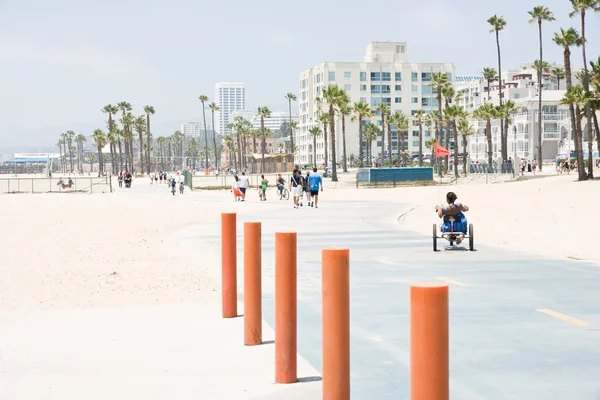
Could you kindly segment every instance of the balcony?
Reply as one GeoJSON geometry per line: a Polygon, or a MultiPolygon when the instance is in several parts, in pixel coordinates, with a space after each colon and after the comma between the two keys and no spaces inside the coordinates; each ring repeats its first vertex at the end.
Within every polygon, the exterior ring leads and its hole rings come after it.
{"type": "Polygon", "coordinates": [[[558,132],[544,132],[543,135],[543,139],[558,140],[560,139],[560,133],[558,132]]]}

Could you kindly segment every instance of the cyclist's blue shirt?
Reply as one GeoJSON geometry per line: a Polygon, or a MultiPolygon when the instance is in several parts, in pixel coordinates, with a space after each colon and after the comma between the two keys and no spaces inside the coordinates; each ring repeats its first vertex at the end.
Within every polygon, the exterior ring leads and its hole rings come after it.
{"type": "Polygon", "coordinates": [[[309,183],[311,192],[312,191],[318,191],[320,186],[321,181],[322,183],[322,178],[319,174],[315,173],[312,173],[308,178],[309,183]]]}

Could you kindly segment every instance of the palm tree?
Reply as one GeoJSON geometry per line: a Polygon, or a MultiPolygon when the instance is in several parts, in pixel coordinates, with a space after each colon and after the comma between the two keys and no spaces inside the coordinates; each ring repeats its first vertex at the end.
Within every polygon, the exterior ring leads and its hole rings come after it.
{"type": "MultiPolygon", "coordinates": [[[[108,114],[108,131],[109,135],[113,136],[114,127],[113,115],[118,114],[118,109],[115,105],[107,104],[101,111],[106,114],[108,114]]],[[[114,147],[115,143],[111,142],[110,143],[111,161],[111,165],[113,170],[113,174],[117,174],[116,173],[114,158],[116,152],[116,148],[114,147]]]]}
{"type": "Polygon", "coordinates": [[[336,84],[334,84],[326,87],[323,91],[323,97],[329,105],[329,120],[331,140],[332,169],[331,174],[332,182],[337,182],[337,159],[336,155],[337,151],[336,147],[335,126],[335,108],[345,101],[347,100],[345,92],[336,84]]]}
{"type": "Polygon", "coordinates": [[[330,122],[330,117],[328,113],[324,113],[320,115],[319,120],[323,125],[324,150],[324,157],[325,167],[327,167],[328,163],[328,129],[330,122]]]}
{"type": "MultiPolygon", "coordinates": [[[[501,107],[503,103],[502,84],[502,80],[501,75],[502,71],[501,64],[501,56],[499,40],[499,32],[505,28],[506,22],[503,16],[497,17],[499,16],[495,15],[490,18],[486,21],[492,26],[490,33],[495,33],[497,48],[499,83],[499,104],[501,107]]],[[[507,136],[504,131],[504,125],[502,119],[500,121],[501,134],[502,152],[503,157],[505,157],[507,140],[507,136]]],[[[541,165],[541,159],[540,162],[541,165]]]]}
{"type": "Polygon", "coordinates": [[[373,156],[372,155],[372,145],[373,141],[376,141],[379,135],[379,127],[371,122],[367,122],[364,127],[364,133],[366,141],[367,159],[369,165],[372,165],[373,156]]]}
{"type": "MultiPolygon", "coordinates": [[[[509,124],[510,124],[512,115],[518,112],[519,109],[516,104],[513,100],[507,100],[500,108],[499,106],[499,111],[504,120],[504,130],[506,134],[507,144],[508,140],[509,124]]],[[[508,160],[508,154],[503,155],[503,160],[508,160]]]]}
{"type": "Polygon", "coordinates": [[[364,138],[363,129],[363,125],[362,123],[364,118],[369,118],[373,116],[373,113],[368,103],[362,102],[354,103],[353,110],[354,114],[351,119],[353,121],[358,118],[359,132],[358,138],[359,144],[359,165],[361,169],[364,166],[363,161],[364,156],[363,151],[363,136],[364,138]]]}
{"type": "Polygon", "coordinates": [[[59,136],[59,139],[56,145],[57,146],[59,147],[59,159],[61,162],[61,172],[62,170],[62,161],[63,157],[62,148],[62,136],[63,135],[59,136]]]}
{"type": "MultiPolygon", "coordinates": [[[[587,97],[590,97],[589,80],[589,76],[586,56],[585,35],[585,19],[586,11],[589,10],[597,12],[600,11],[600,2],[597,0],[571,0],[573,11],[569,14],[571,18],[576,15],[580,15],[581,21],[581,30],[582,54],[584,69],[583,85],[587,97]]],[[[592,160],[593,150],[592,146],[593,140],[592,127],[591,108],[589,102],[585,106],[585,110],[587,122],[588,157],[588,177],[593,179],[593,158],[592,160]]]]}
{"type": "Polygon", "coordinates": [[[463,141],[463,173],[466,177],[467,173],[467,137],[476,133],[474,129],[466,118],[462,118],[458,124],[458,129],[462,137],[463,141]]]}
{"type": "MultiPolygon", "coordinates": [[[[435,143],[437,143],[437,133],[440,125],[443,124],[443,120],[440,119],[438,110],[430,113],[426,117],[426,121],[429,127],[433,127],[433,135],[432,140],[435,140],[435,143]]],[[[439,176],[442,176],[442,172],[438,165],[436,156],[435,151],[432,151],[432,163],[434,170],[438,172],[439,176]]],[[[426,146],[427,148],[432,147],[430,146],[426,146]]]]}
{"type": "Polygon", "coordinates": [[[106,143],[107,137],[101,129],[96,129],[93,134],[94,144],[96,146],[98,154],[98,163],[99,161],[98,175],[99,177],[103,175],[104,172],[103,161],[104,163],[102,150],[106,143]]]}
{"type": "MultiPolygon", "coordinates": [[[[380,113],[382,125],[381,126],[381,136],[382,140],[381,147],[381,167],[385,167],[385,151],[386,153],[385,144],[385,137],[386,117],[390,116],[391,110],[390,106],[386,103],[381,103],[377,106],[376,111],[380,113]]],[[[391,160],[391,154],[388,154],[388,156],[391,160]]]]}
{"type": "MultiPolygon", "coordinates": [[[[149,145],[152,141],[150,126],[150,115],[154,115],[155,111],[154,107],[149,105],[144,106],[144,111],[146,115],[146,141],[149,145]]],[[[151,171],[151,147],[152,146],[148,145],[146,155],[147,171],[148,175],[151,171]]]]}
{"type": "Polygon", "coordinates": [[[133,126],[137,133],[138,133],[138,137],[140,145],[140,170],[143,175],[144,170],[143,157],[144,149],[143,134],[146,129],[146,120],[145,116],[140,115],[134,119],[133,126]]]}
{"type": "Polygon", "coordinates": [[[454,168],[455,178],[459,178],[458,167],[458,159],[459,153],[458,149],[459,145],[458,138],[458,127],[457,120],[465,119],[467,116],[467,112],[463,108],[456,105],[452,105],[447,107],[444,111],[445,116],[447,120],[451,123],[453,131],[454,141],[454,168]]]}
{"type": "Polygon", "coordinates": [[[80,173],[83,173],[83,162],[84,154],[83,143],[87,141],[87,138],[82,134],[78,134],[75,138],[74,140],[77,144],[77,145],[78,168],[80,173]]]}
{"type": "Polygon", "coordinates": [[[543,137],[542,132],[542,103],[543,81],[543,73],[545,65],[543,59],[542,22],[545,21],[549,22],[555,20],[552,12],[546,6],[537,6],[528,12],[531,18],[529,21],[530,24],[537,22],[539,35],[539,54],[540,52],[539,65],[537,66],[538,76],[538,140],[539,144],[538,149],[538,161],[539,171],[542,171],[542,141],[543,137]]]}
{"type": "MultiPolygon", "coordinates": [[[[208,145],[208,139],[207,128],[205,112],[206,107],[205,103],[209,100],[208,96],[204,95],[201,95],[197,98],[201,101],[202,105],[203,120],[204,130],[204,136],[205,140],[204,143],[206,149],[208,145]]],[[[205,157],[206,155],[204,168],[208,170],[208,156],[206,152],[205,153],[205,157]]],[[[213,126],[213,135],[215,128],[213,124],[213,126]]]]}
{"type": "Polygon", "coordinates": [[[589,99],[585,91],[585,89],[582,85],[578,85],[572,87],[565,95],[561,101],[561,104],[567,104],[574,107],[575,111],[575,120],[576,124],[575,139],[575,148],[578,167],[578,175],[580,181],[585,180],[588,178],[585,171],[583,152],[583,148],[582,137],[583,135],[581,123],[582,119],[582,115],[581,108],[587,104],[589,99]]]}
{"type": "MultiPolygon", "coordinates": [[[[215,112],[220,110],[220,107],[215,104],[214,102],[209,105],[209,109],[211,110],[211,118],[213,129],[213,148],[215,159],[215,169],[219,168],[218,167],[218,160],[217,143],[216,136],[217,134],[214,127],[215,127],[214,119],[215,115],[215,112]]],[[[208,165],[208,161],[207,159],[207,163],[208,165]]]]}
{"type": "MultiPolygon", "coordinates": [[[[291,101],[297,101],[297,96],[291,92],[286,94],[285,99],[288,100],[289,110],[289,120],[290,126],[291,128],[292,118],[291,101]]],[[[294,153],[294,146],[293,129],[290,128],[290,143],[291,153],[294,153]]],[[[294,161],[292,156],[292,163],[294,161]]]]}
{"type": "Polygon", "coordinates": [[[342,127],[342,146],[343,156],[342,154],[343,160],[343,172],[348,172],[347,167],[347,151],[346,140],[345,117],[351,114],[352,110],[350,103],[350,99],[346,92],[343,92],[343,94],[340,98],[338,105],[338,112],[341,117],[342,127]]]}
{"type": "Polygon", "coordinates": [[[419,152],[418,156],[419,160],[419,167],[423,167],[423,125],[426,121],[427,116],[424,110],[417,110],[414,116],[414,121],[419,127],[419,148],[418,152],[419,152]]]}
{"type": "MultiPolygon", "coordinates": [[[[561,28],[559,32],[555,33],[553,40],[555,43],[563,48],[563,57],[565,69],[566,88],[569,92],[572,88],[571,56],[571,52],[570,48],[574,46],[582,46],[582,39],[574,28],[565,29],[561,28]]],[[[576,134],[577,129],[576,124],[576,119],[574,103],[568,102],[571,125],[571,136],[576,134]]]]}
{"type": "MultiPolygon", "coordinates": [[[[436,129],[436,138],[440,141],[442,137],[443,116],[442,111],[442,93],[443,89],[449,85],[448,79],[447,75],[441,72],[437,72],[432,74],[430,86],[435,90],[437,103],[438,103],[438,109],[436,115],[439,120],[435,123],[436,129]]],[[[438,167],[438,171],[441,177],[441,169],[438,167]]]]}
{"type": "Polygon", "coordinates": [[[70,130],[66,132],[67,147],[70,165],[70,169],[71,173],[74,172],[73,151],[74,150],[72,144],[76,135],[74,131],[70,130]]]}
{"type": "Polygon", "coordinates": [[[177,165],[181,167],[183,167],[183,145],[185,137],[183,133],[181,131],[177,130],[171,136],[171,140],[173,143],[175,149],[174,153],[177,155],[174,157],[179,159],[179,164],[173,163],[173,166],[177,165]]]}
{"type": "Polygon", "coordinates": [[[313,163],[315,168],[317,168],[317,162],[316,143],[317,137],[321,135],[322,134],[322,130],[318,126],[314,126],[309,129],[309,133],[311,137],[312,135],[313,141],[313,163]]]}
{"type": "Polygon", "coordinates": [[[560,90],[560,81],[565,78],[565,72],[563,68],[561,67],[556,67],[551,70],[552,75],[554,76],[557,81],[557,89],[560,90]]]}
{"type": "Polygon", "coordinates": [[[486,81],[487,81],[488,95],[488,100],[491,100],[491,93],[490,89],[491,85],[491,82],[499,78],[495,69],[490,67],[485,67],[483,70],[483,76],[486,81]]]}
{"type": "Polygon", "coordinates": [[[265,169],[265,162],[266,140],[266,134],[264,124],[264,118],[271,118],[271,112],[269,108],[265,106],[261,106],[263,107],[258,107],[257,115],[260,119],[261,144],[261,174],[265,169]]]}
{"type": "Polygon", "coordinates": [[[492,119],[500,118],[499,110],[490,103],[485,103],[474,111],[473,115],[474,119],[486,121],[486,134],[488,150],[488,166],[492,165],[493,161],[492,157],[493,153],[492,139],[491,124],[492,119]]]}

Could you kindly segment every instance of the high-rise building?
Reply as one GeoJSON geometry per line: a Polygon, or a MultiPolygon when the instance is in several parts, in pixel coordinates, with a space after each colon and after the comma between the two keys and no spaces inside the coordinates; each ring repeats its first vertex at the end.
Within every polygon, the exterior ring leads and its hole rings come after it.
{"type": "Polygon", "coordinates": [[[228,134],[228,126],[230,115],[233,111],[243,110],[246,109],[246,95],[244,85],[244,83],[220,82],[215,85],[215,103],[221,109],[215,113],[215,129],[217,134],[224,135],[228,134]]]}
{"type": "MultiPolygon", "coordinates": [[[[314,160],[313,139],[309,132],[310,127],[318,126],[323,129],[318,117],[325,111],[320,108],[323,89],[329,85],[336,84],[348,94],[352,103],[366,102],[375,110],[380,103],[387,103],[393,112],[401,112],[410,118],[418,109],[429,113],[437,109],[437,101],[434,89],[430,86],[433,73],[440,72],[447,74],[449,82],[454,82],[455,68],[452,63],[411,63],[408,59],[407,46],[406,42],[375,42],[367,44],[364,62],[326,62],[300,73],[298,102],[299,112],[299,128],[295,134],[298,151],[295,162],[302,164],[323,164],[325,152],[323,135],[318,136],[316,142],[316,160],[314,160]]],[[[398,136],[394,124],[392,128],[392,156],[396,157],[400,148],[411,153],[419,152],[419,129],[411,123],[408,134],[404,136],[403,146],[398,146],[398,136]]],[[[359,152],[358,123],[346,115],[345,122],[347,156],[357,158],[359,152]]],[[[341,162],[342,158],[341,121],[338,113],[336,115],[335,128],[337,161],[341,162]]],[[[381,136],[373,142],[372,151],[374,158],[381,157],[381,136]]],[[[363,120],[363,124],[369,121],[381,126],[381,117],[375,114],[372,118],[363,120]]],[[[360,141],[363,148],[363,157],[366,157],[366,139],[360,141]]],[[[430,132],[424,132],[423,142],[430,140],[430,132]]],[[[329,140],[327,152],[331,155],[331,140],[329,140]]]]}
{"type": "Polygon", "coordinates": [[[203,133],[204,127],[203,122],[191,121],[190,122],[186,122],[181,124],[181,132],[187,137],[192,137],[197,138],[203,133]]]}

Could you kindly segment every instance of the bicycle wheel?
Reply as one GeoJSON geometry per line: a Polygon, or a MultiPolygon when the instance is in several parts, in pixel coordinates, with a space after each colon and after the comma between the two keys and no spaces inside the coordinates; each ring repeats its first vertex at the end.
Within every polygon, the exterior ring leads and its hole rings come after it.
{"type": "Polygon", "coordinates": [[[289,195],[290,197],[289,191],[288,189],[284,189],[283,196],[285,200],[289,200],[289,195]]]}

